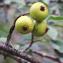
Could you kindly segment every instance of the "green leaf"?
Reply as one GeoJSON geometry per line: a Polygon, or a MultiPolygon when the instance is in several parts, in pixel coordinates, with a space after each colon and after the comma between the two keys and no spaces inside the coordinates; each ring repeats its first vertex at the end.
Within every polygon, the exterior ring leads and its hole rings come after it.
{"type": "Polygon", "coordinates": [[[49,1],[50,0],[42,0],[42,1],[48,8],[49,1]]]}
{"type": "Polygon", "coordinates": [[[54,40],[56,40],[58,35],[58,31],[54,28],[50,26],[48,27],[49,29],[47,33],[50,38],[54,40]]]}
{"type": "Polygon", "coordinates": [[[5,31],[0,31],[0,37],[5,37],[9,34],[5,32],[3,32],[5,31]]]}
{"type": "Polygon", "coordinates": [[[52,14],[48,19],[55,20],[59,21],[57,20],[63,20],[63,16],[54,16],[52,14]]]}
{"type": "Polygon", "coordinates": [[[0,37],[4,37],[2,36],[6,37],[8,34],[10,27],[7,25],[2,23],[2,25],[0,22],[0,37]]]}
{"type": "Polygon", "coordinates": [[[63,28],[63,24],[53,24],[53,26],[55,26],[63,28]]]}
{"type": "Polygon", "coordinates": [[[4,63],[17,63],[15,60],[9,57],[7,57],[4,61],[4,63]]]}
{"type": "Polygon", "coordinates": [[[44,1],[41,2],[44,3],[48,8],[48,3],[47,3],[44,1]]]}
{"type": "Polygon", "coordinates": [[[59,52],[63,53],[63,41],[61,40],[51,40],[52,42],[51,43],[54,49],[57,49],[59,52]]]}

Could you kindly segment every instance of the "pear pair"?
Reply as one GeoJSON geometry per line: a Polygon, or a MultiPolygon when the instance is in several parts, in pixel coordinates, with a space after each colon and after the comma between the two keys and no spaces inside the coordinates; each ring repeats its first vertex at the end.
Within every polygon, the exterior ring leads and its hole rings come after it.
{"type": "Polygon", "coordinates": [[[44,20],[48,15],[48,6],[44,3],[39,2],[35,3],[31,6],[30,11],[30,16],[37,21],[36,22],[34,29],[34,35],[36,36],[40,36],[44,35],[47,31],[48,30],[47,26],[47,22],[44,21],[44,20]]]}
{"type": "Polygon", "coordinates": [[[33,5],[30,7],[30,15],[31,17],[28,16],[21,16],[19,18],[18,17],[15,24],[15,29],[22,34],[26,34],[29,33],[33,31],[35,36],[36,35],[36,36],[42,36],[45,32],[47,28],[47,23],[45,21],[43,21],[47,16],[48,15],[48,9],[47,6],[44,3],[38,2],[33,4],[33,5]],[[36,21],[35,23],[34,21],[36,21]],[[43,21],[43,22],[42,22],[43,21]],[[34,30],[34,31],[33,31],[34,30]]]}

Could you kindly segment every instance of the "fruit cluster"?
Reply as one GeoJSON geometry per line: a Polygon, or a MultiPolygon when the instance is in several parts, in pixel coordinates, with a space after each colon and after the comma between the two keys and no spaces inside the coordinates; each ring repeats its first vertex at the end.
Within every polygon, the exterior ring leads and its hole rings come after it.
{"type": "Polygon", "coordinates": [[[33,4],[30,8],[29,12],[30,16],[24,15],[26,16],[21,16],[18,18],[17,19],[15,24],[15,28],[18,32],[22,34],[26,34],[32,32],[33,30],[34,35],[37,36],[41,36],[46,32],[48,27],[47,28],[47,23],[44,19],[48,16],[48,9],[47,5],[41,2],[37,2],[33,4]]]}

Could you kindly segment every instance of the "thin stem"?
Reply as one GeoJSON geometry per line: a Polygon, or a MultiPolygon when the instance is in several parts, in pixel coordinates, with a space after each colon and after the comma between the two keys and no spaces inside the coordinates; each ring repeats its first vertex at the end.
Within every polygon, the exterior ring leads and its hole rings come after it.
{"type": "Polygon", "coordinates": [[[42,57],[43,59],[43,57],[48,58],[59,63],[63,63],[63,62],[60,61],[58,57],[51,56],[41,53],[34,51],[31,52],[34,53],[42,57]]]}
{"type": "MultiPolygon", "coordinates": [[[[16,20],[21,16],[23,16],[28,14],[30,13],[27,13],[23,14],[17,17],[14,22],[10,29],[9,33],[7,37],[6,46],[8,47],[12,47],[9,43],[13,32],[15,27],[16,20]]],[[[8,56],[4,55],[4,59],[6,59],[6,57],[8,56]]]]}
{"type": "Polygon", "coordinates": [[[6,45],[9,45],[10,40],[15,27],[15,23],[17,19],[21,16],[23,16],[28,14],[30,13],[26,13],[24,14],[23,14],[17,17],[14,22],[10,29],[9,33],[7,37],[6,45]]]}
{"type": "Polygon", "coordinates": [[[33,38],[34,40],[34,36],[32,31],[31,39],[31,43],[29,45],[23,52],[26,52],[29,48],[30,50],[31,45],[32,46],[34,42],[33,38]]]}

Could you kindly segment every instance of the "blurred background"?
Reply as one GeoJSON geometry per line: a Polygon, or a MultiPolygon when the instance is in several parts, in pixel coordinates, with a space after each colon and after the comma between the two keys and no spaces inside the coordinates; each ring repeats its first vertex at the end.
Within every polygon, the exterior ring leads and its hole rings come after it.
{"type": "MultiPolygon", "coordinates": [[[[36,41],[36,44],[35,42],[31,48],[33,50],[39,51],[42,52],[42,51],[45,52],[50,55],[53,54],[51,55],[55,55],[54,51],[53,50],[53,49],[57,49],[59,52],[63,52],[63,0],[0,0],[0,42],[6,43],[5,42],[7,38],[7,36],[9,32],[10,28],[13,24],[14,20],[20,15],[24,13],[30,12],[29,11],[29,9],[32,4],[39,1],[40,2],[44,2],[48,5],[49,11],[49,15],[47,19],[46,20],[48,23],[50,29],[47,34],[42,37],[35,37],[36,40],[36,38],[40,41],[36,41]],[[60,17],[55,17],[58,16],[60,17]]],[[[24,49],[29,45],[31,38],[31,34],[22,35],[19,33],[17,33],[14,29],[12,36],[11,41],[10,41],[12,45],[14,45],[16,46],[13,46],[17,49],[21,49],[19,48],[24,49]],[[19,44],[17,45],[14,44],[19,44]],[[22,47],[23,46],[25,47],[22,47]]],[[[46,59],[44,63],[53,63],[53,62],[47,59],[46,59]]],[[[62,62],[62,57],[60,58],[61,60],[62,62]]],[[[2,63],[1,61],[0,63],[2,63]]]]}

